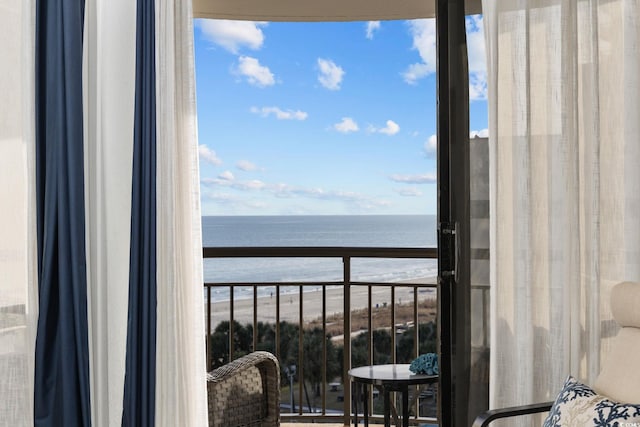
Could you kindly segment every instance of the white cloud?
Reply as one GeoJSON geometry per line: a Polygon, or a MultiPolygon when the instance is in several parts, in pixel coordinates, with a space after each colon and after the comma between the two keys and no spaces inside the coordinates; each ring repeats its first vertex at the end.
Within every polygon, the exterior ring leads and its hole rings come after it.
{"type": "Polygon", "coordinates": [[[222,161],[213,150],[209,149],[205,144],[201,144],[198,148],[200,158],[216,166],[221,165],[222,161]]]}
{"type": "Polygon", "coordinates": [[[406,83],[411,84],[416,84],[418,80],[428,75],[433,72],[427,64],[421,63],[416,63],[410,65],[406,71],[402,73],[402,75],[406,83]]]}
{"type": "Polygon", "coordinates": [[[211,186],[217,184],[218,179],[206,178],[202,178],[200,182],[203,185],[211,186]]]}
{"type": "Polygon", "coordinates": [[[366,27],[366,38],[371,40],[373,37],[374,32],[380,29],[381,23],[380,25],[380,21],[368,21],[366,27]]]}
{"type": "Polygon", "coordinates": [[[481,15],[474,15],[466,18],[465,23],[467,34],[467,40],[469,60],[469,72],[474,73],[481,72],[486,73],[486,55],[483,25],[483,19],[481,15]]]}
{"type": "Polygon", "coordinates": [[[367,130],[368,133],[380,133],[385,134],[391,136],[397,134],[400,130],[400,126],[392,120],[386,120],[386,126],[382,128],[378,128],[372,125],[368,125],[367,130]]]}
{"type": "Polygon", "coordinates": [[[346,133],[355,132],[359,130],[359,128],[357,124],[352,118],[348,117],[343,117],[341,122],[334,124],[333,127],[337,132],[346,133]]]}
{"type": "MultiPolygon", "coordinates": [[[[208,188],[207,194],[224,194],[226,193],[213,193],[210,191],[221,187],[231,188],[239,191],[268,193],[274,197],[292,199],[301,198],[325,200],[343,202],[358,209],[368,209],[389,206],[389,202],[383,199],[376,198],[356,192],[340,190],[327,190],[316,187],[298,187],[283,183],[269,184],[258,180],[242,181],[235,180],[232,173],[226,170],[216,178],[204,178],[200,182],[208,188]]],[[[235,200],[235,196],[226,195],[235,200]]]]}
{"type": "Polygon", "coordinates": [[[411,175],[395,174],[390,176],[390,179],[395,182],[411,184],[429,184],[437,182],[437,178],[435,174],[417,174],[411,175]]]}
{"type": "Polygon", "coordinates": [[[227,193],[215,192],[203,192],[203,194],[206,198],[217,201],[222,202],[235,202],[241,200],[238,196],[227,193]]]}
{"type": "Polygon", "coordinates": [[[471,131],[470,134],[470,138],[480,137],[481,138],[485,138],[489,136],[489,132],[488,129],[483,129],[481,130],[475,131],[471,131]]]}
{"type": "Polygon", "coordinates": [[[378,130],[379,133],[382,133],[391,136],[396,134],[400,131],[400,127],[398,124],[391,120],[387,120],[386,125],[385,127],[378,130]]]}
{"type": "Polygon", "coordinates": [[[417,80],[426,76],[436,71],[436,32],[435,19],[421,19],[409,21],[409,31],[413,39],[413,49],[417,50],[423,62],[410,65],[406,71],[402,74],[405,81],[410,84],[415,84],[417,80]]]}
{"type": "Polygon", "coordinates": [[[470,101],[487,99],[487,82],[486,59],[486,52],[483,25],[483,19],[481,15],[474,15],[466,18],[465,22],[467,35],[469,78],[469,95],[470,101]]]}
{"type": "Polygon", "coordinates": [[[319,58],[317,61],[319,69],[318,81],[322,84],[322,86],[330,90],[339,90],[345,71],[339,66],[335,64],[332,60],[319,58]]]}
{"type": "Polygon", "coordinates": [[[265,183],[259,180],[252,180],[248,181],[240,182],[234,185],[234,189],[235,188],[243,190],[259,190],[265,187],[266,185],[265,183]]]}
{"type": "Polygon", "coordinates": [[[399,189],[395,189],[395,190],[399,195],[407,197],[418,197],[423,195],[422,191],[414,187],[410,187],[412,188],[399,189]]]}
{"type": "Polygon", "coordinates": [[[433,134],[435,135],[431,135],[424,145],[425,152],[429,155],[434,155],[437,151],[437,135],[433,134]]]}
{"type": "Polygon", "coordinates": [[[474,73],[469,75],[469,97],[470,101],[481,100],[487,100],[487,87],[486,73],[474,73]]]}
{"type": "Polygon", "coordinates": [[[266,117],[272,114],[279,120],[304,120],[308,117],[308,113],[298,110],[283,110],[278,107],[273,106],[271,107],[261,107],[263,108],[252,107],[251,110],[252,113],[259,114],[266,117]]]}
{"type": "MultiPolygon", "coordinates": [[[[466,18],[467,45],[468,49],[469,85],[469,97],[471,101],[487,99],[486,54],[483,26],[483,19],[481,15],[475,15],[466,18]]],[[[434,19],[409,20],[409,31],[413,39],[413,49],[417,50],[422,61],[409,65],[402,75],[406,83],[413,84],[436,71],[436,28],[434,19]]]]}
{"type": "Polygon", "coordinates": [[[268,24],[264,22],[236,21],[230,20],[217,20],[201,19],[197,21],[197,25],[201,30],[204,37],[209,41],[220,46],[233,53],[237,54],[240,48],[244,46],[251,49],[256,50],[262,47],[264,40],[264,35],[261,28],[268,24]]]}
{"type": "Polygon", "coordinates": [[[236,163],[236,167],[241,170],[246,171],[252,171],[257,170],[257,166],[253,163],[249,161],[245,160],[241,160],[236,163]]]}
{"type": "Polygon", "coordinates": [[[263,201],[248,200],[244,197],[238,195],[221,192],[216,192],[206,191],[202,193],[203,195],[203,200],[215,201],[217,205],[225,205],[225,209],[231,208],[237,211],[238,210],[244,211],[248,208],[252,210],[257,209],[263,209],[268,206],[263,201]]]}
{"type": "Polygon", "coordinates": [[[223,181],[228,181],[230,182],[235,180],[235,178],[232,172],[227,170],[218,175],[218,179],[222,180],[223,181]]]}
{"type": "Polygon", "coordinates": [[[254,86],[263,87],[270,86],[275,84],[275,79],[269,68],[260,64],[257,58],[245,56],[239,56],[238,62],[237,73],[246,77],[248,82],[254,86]]]}
{"type": "Polygon", "coordinates": [[[204,178],[201,180],[201,184],[211,187],[227,187],[242,191],[259,190],[265,189],[269,186],[260,180],[254,180],[242,181],[236,180],[235,176],[229,171],[225,171],[216,178],[204,178]]]}

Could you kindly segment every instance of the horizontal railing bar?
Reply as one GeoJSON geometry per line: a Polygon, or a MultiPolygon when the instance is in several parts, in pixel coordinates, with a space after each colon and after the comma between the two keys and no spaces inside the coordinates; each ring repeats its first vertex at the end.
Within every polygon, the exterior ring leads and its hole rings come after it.
{"type": "Polygon", "coordinates": [[[301,414],[293,413],[286,413],[282,411],[280,415],[281,419],[284,423],[288,422],[297,421],[303,423],[311,423],[315,420],[321,420],[325,422],[329,421],[333,421],[336,423],[342,422],[344,419],[344,415],[341,413],[337,413],[327,414],[323,415],[319,413],[305,413],[301,414]]]}
{"type": "Polygon", "coordinates": [[[318,257],[323,258],[340,258],[344,257],[359,258],[414,258],[437,259],[437,248],[400,248],[378,247],[284,247],[203,247],[203,258],[270,258],[275,257],[298,258],[318,257]]]}
{"type": "MultiPolygon", "coordinates": [[[[310,423],[314,420],[322,420],[322,422],[332,421],[339,422],[344,419],[344,415],[340,413],[329,413],[322,415],[319,413],[305,413],[301,414],[295,413],[288,413],[282,412],[280,415],[282,421],[285,423],[293,421],[298,421],[302,423],[306,422],[310,423]]],[[[415,422],[424,423],[436,423],[438,422],[437,418],[431,417],[416,417],[412,415],[410,419],[411,423],[415,422]]],[[[369,416],[369,421],[379,423],[383,421],[384,417],[378,414],[373,414],[369,416]]],[[[358,416],[362,416],[361,412],[358,416]]]]}
{"type": "MultiPolygon", "coordinates": [[[[306,282],[302,281],[290,282],[279,282],[281,281],[271,282],[261,281],[260,283],[252,282],[210,282],[204,283],[204,288],[211,287],[260,287],[280,285],[283,286],[292,286],[319,287],[324,285],[329,286],[339,286],[343,285],[343,281],[331,282],[306,282]]],[[[413,287],[426,288],[437,288],[437,284],[433,283],[380,282],[362,282],[354,281],[349,283],[356,286],[392,287],[405,287],[409,288],[413,287]]]]}

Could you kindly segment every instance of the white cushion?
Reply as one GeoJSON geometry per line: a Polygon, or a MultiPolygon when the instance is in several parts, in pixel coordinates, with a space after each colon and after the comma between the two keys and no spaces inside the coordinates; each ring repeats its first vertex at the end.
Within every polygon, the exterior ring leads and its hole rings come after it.
{"type": "Polygon", "coordinates": [[[632,423],[640,423],[640,405],[620,404],[602,395],[598,394],[588,386],[578,382],[574,377],[568,376],[563,388],[556,399],[547,418],[542,427],[583,427],[592,426],[596,427],[635,425],[632,423]]]}
{"type": "Polygon", "coordinates": [[[613,287],[610,298],[610,303],[612,314],[617,323],[622,327],[629,327],[640,328],[640,283],[632,282],[623,282],[613,287]]]}
{"type": "Polygon", "coordinates": [[[606,356],[599,376],[594,384],[594,389],[599,393],[607,396],[619,402],[634,403],[640,403],[640,283],[625,282],[617,285],[612,289],[610,302],[613,316],[622,327],[612,342],[610,351],[606,356]]]}
{"type": "Polygon", "coordinates": [[[601,371],[594,384],[595,390],[600,393],[609,396],[619,402],[636,403],[640,403],[640,329],[627,327],[621,329],[615,338],[610,351],[607,355],[601,371]]]}

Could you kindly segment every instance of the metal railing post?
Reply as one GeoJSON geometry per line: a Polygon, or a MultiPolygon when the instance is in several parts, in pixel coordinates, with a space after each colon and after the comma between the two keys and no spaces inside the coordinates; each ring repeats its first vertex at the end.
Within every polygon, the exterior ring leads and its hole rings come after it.
{"type": "Polygon", "coordinates": [[[258,297],[257,295],[258,291],[257,286],[254,286],[253,289],[253,342],[253,351],[257,351],[258,337],[258,323],[257,318],[258,318],[257,314],[258,306],[258,297]]]}
{"type": "Polygon", "coordinates": [[[299,344],[298,353],[298,379],[299,415],[302,415],[303,411],[304,402],[303,398],[304,382],[304,335],[303,302],[303,292],[304,290],[302,284],[299,287],[299,335],[298,346],[299,344]]]}
{"type": "Polygon", "coordinates": [[[322,340],[322,351],[323,355],[322,358],[323,362],[322,367],[322,413],[324,416],[326,413],[326,397],[327,375],[327,342],[326,319],[326,285],[322,285],[322,329],[323,333],[322,340]]]}
{"type": "Polygon", "coordinates": [[[207,333],[206,342],[206,370],[207,372],[212,369],[211,356],[211,323],[212,312],[211,307],[212,307],[211,296],[211,286],[207,286],[207,304],[206,323],[207,321],[206,328],[207,333]]]}
{"type": "Polygon", "coordinates": [[[275,337],[275,355],[278,360],[280,360],[280,285],[276,285],[276,314],[275,337]]]}
{"type": "Polygon", "coordinates": [[[351,423],[351,382],[348,373],[351,366],[351,300],[350,287],[351,277],[350,273],[351,261],[350,257],[346,256],[343,259],[343,279],[344,283],[343,306],[343,365],[344,413],[344,425],[348,427],[351,423]]]}
{"type": "Polygon", "coordinates": [[[395,287],[391,287],[391,305],[390,309],[391,325],[391,339],[392,359],[392,363],[396,363],[397,354],[396,341],[396,330],[395,301],[396,303],[395,294],[395,287]]]}
{"type": "Polygon", "coordinates": [[[233,360],[234,348],[234,288],[232,285],[230,288],[230,302],[229,300],[230,308],[230,316],[228,332],[229,334],[229,356],[228,360],[229,362],[233,360]]]}
{"type": "Polygon", "coordinates": [[[418,287],[414,285],[413,292],[413,308],[414,330],[414,358],[417,358],[419,355],[419,330],[418,307],[419,302],[418,299],[418,287]]]}
{"type": "MultiPolygon", "coordinates": [[[[372,295],[373,286],[368,284],[368,296],[367,294],[368,302],[368,323],[367,327],[368,339],[368,361],[369,365],[375,364],[374,356],[373,325],[373,317],[372,308],[373,304],[372,295]]],[[[364,399],[367,399],[369,401],[368,410],[370,416],[373,412],[373,393],[368,393],[368,388],[365,388],[365,394],[364,399]]]]}

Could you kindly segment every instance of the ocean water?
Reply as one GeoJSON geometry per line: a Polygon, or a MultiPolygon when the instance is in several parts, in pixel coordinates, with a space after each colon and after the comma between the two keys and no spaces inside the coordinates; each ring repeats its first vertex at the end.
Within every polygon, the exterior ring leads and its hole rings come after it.
{"type": "MultiPolygon", "coordinates": [[[[343,246],[366,247],[436,247],[436,217],[432,215],[377,215],[373,216],[207,216],[202,218],[203,246],[210,247],[238,246],[242,247],[263,246],[343,246]]],[[[342,281],[342,261],[338,259],[298,258],[247,258],[243,259],[204,259],[204,278],[206,282],[234,282],[247,283],[333,281],[342,281]]],[[[351,278],[355,281],[395,282],[437,276],[437,260],[359,259],[352,259],[351,278]]],[[[225,300],[229,298],[228,287],[214,290],[213,300],[225,300]]],[[[235,298],[252,297],[251,288],[236,288],[235,298]]],[[[265,285],[259,288],[259,295],[268,295],[274,290],[272,286],[265,285]]],[[[281,293],[298,292],[296,288],[282,289],[281,293]]]]}

